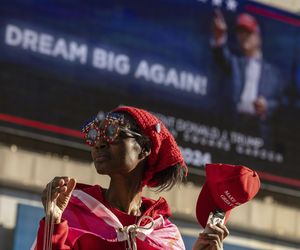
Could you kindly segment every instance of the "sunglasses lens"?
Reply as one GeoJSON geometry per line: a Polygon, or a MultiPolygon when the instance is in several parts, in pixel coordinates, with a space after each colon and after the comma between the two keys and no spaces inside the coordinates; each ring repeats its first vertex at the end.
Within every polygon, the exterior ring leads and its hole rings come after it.
{"type": "Polygon", "coordinates": [[[98,131],[94,128],[91,128],[87,133],[86,138],[89,140],[94,141],[96,140],[98,135],[98,131]]]}
{"type": "Polygon", "coordinates": [[[114,140],[118,133],[118,126],[117,126],[114,124],[109,124],[106,128],[105,132],[104,132],[106,137],[110,139],[110,140],[114,140]]]}

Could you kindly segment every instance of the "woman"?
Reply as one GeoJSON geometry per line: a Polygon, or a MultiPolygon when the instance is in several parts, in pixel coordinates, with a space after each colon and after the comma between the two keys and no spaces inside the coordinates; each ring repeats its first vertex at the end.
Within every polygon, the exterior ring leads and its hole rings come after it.
{"type": "MultiPolygon", "coordinates": [[[[160,191],[170,189],[177,183],[181,182],[187,171],[182,155],[172,135],[158,118],[144,110],[126,106],[121,106],[110,112],[103,121],[95,120],[87,125],[84,130],[86,142],[91,146],[92,157],[97,173],[110,176],[111,180],[107,190],[98,185],[93,186],[76,183],[75,179],[67,177],[55,177],[53,181],[48,184],[43,193],[42,198],[43,204],[48,215],[40,223],[35,249],[45,249],[49,246],[53,249],[133,249],[185,249],[181,236],[176,226],[169,221],[170,209],[163,197],[156,201],[142,196],[142,190],[144,186],[155,187],[160,191]],[[49,227],[49,218],[54,221],[54,228],[49,227]],[[49,202],[56,201],[51,210],[49,210],[49,202]]],[[[211,226],[211,234],[201,234],[194,246],[194,250],[203,249],[212,249],[217,250],[222,248],[222,241],[227,236],[228,232],[225,226],[211,226]]]]}

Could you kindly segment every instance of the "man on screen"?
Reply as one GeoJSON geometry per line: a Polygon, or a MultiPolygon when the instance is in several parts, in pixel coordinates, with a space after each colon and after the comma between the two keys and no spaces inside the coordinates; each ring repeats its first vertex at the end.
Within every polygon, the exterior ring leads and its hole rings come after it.
{"type": "Polygon", "coordinates": [[[262,137],[267,145],[269,138],[269,124],[274,113],[279,104],[279,100],[282,93],[282,80],[280,80],[279,72],[271,65],[264,60],[262,52],[262,43],[260,27],[256,19],[252,16],[246,13],[242,13],[237,17],[235,30],[240,54],[236,55],[231,52],[226,45],[227,37],[227,27],[226,22],[220,10],[216,10],[213,20],[212,43],[214,60],[219,69],[226,75],[230,77],[231,86],[226,85],[226,89],[230,91],[230,98],[235,124],[239,124],[239,128],[242,132],[253,133],[262,137]]]}

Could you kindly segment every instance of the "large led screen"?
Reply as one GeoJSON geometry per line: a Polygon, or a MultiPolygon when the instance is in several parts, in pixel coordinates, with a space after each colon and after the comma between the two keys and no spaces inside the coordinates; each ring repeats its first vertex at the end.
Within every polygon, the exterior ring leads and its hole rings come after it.
{"type": "Polygon", "coordinates": [[[250,1],[222,0],[206,0],[102,1],[49,1],[11,0],[1,2],[0,14],[0,108],[1,132],[8,128],[73,141],[80,142],[80,129],[85,122],[100,111],[100,115],[120,104],[133,105],[147,109],[159,115],[175,136],[191,169],[202,169],[207,162],[222,162],[246,165],[259,171],[263,180],[285,185],[300,186],[300,161],[298,157],[300,136],[298,132],[300,117],[299,31],[300,21],[298,17],[286,12],[250,1]],[[245,52],[248,46],[257,46],[255,56],[251,57],[245,52]]]}

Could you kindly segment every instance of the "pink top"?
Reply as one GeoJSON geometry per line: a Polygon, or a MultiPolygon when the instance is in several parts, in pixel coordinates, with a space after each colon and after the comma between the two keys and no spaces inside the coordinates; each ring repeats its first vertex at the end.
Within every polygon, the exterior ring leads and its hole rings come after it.
{"type": "MultiPolygon", "coordinates": [[[[135,216],[129,215],[117,209],[110,207],[105,199],[103,190],[99,185],[92,186],[78,183],[73,193],[68,206],[62,215],[63,221],[59,224],[55,224],[52,239],[52,249],[58,250],[67,249],[81,250],[85,249],[90,250],[105,250],[109,249],[116,250],[126,249],[130,246],[133,250],[136,243],[137,249],[149,250],[152,249],[169,249],[180,250],[185,249],[183,241],[177,227],[167,219],[170,215],[170,209],[165,199],[161,198],[156,201],[151,199],[145,198],[142,199],[142,205],[144,213],[138,218],[135,216]]],[[[41,219],[36,241],[31,248],[37,250],[43,250],[44,219],[41,219]]]]}

